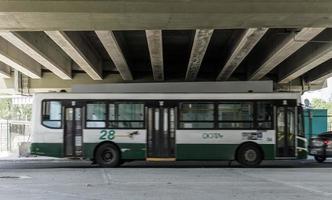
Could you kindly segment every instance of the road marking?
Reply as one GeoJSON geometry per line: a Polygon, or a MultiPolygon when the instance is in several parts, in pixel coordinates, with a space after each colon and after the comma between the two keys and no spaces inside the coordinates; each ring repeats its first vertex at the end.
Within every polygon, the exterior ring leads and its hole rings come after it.
{"type": "Polygon", "coordinates": [[[110,185],[111,183],[111,175],[108,173],[107,173],[105,169],[101,169],[102,176],[105,184],[110,185]]]}

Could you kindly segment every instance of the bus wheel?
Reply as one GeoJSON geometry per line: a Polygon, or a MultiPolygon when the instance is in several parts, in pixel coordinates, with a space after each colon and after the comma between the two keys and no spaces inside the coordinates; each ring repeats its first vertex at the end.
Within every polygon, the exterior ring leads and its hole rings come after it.
{"type": "Polygon", "coordinates": [[[319,163],[321,163],[325,161],[326,159],[326,157],[324,156],[314,156],[315,160],[319,163]]]}
{"type": "Polygon", "coordinates": [[[95,159],[96,163],[100,165],[102,167],[117,167],[120,163],[120,154],[118,148],[116,148],[113,144],[105,143],[107,144],[103,144],[96,150],[95,159]]]}
{"type": "Polygon", "coordinates": [[[259,165],[262,162],[263,156],[261,151],[257,145],[250,144],[247,144],[243,145],[238,149],[236,157],[238,162],[242,165],[246,167],[255,167],[259,165]]]}

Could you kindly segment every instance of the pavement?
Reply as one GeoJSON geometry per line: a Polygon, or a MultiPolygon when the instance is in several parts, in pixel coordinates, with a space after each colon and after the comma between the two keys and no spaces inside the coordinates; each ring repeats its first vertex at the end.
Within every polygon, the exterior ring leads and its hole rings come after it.
{"type": "Polygon", "coordinates": [[[42,158],[24,159],[2,159],[0,161],[0,200],[38,200],[42,199],[53,200],[102,200],[106,199],[121,200],[195,200],[233,199],[240,200],[286,200],[300,199],[305,200],[323,200],[332,198],[332,160],[319,164],[312,160],[298,161],[265,161],[259,168],[243,168],[236,163],[222,162],[190,162],[162,163],[148,163],[140,161],[126,163],[118,168],[101,168],[86,161],[42,158]]]}

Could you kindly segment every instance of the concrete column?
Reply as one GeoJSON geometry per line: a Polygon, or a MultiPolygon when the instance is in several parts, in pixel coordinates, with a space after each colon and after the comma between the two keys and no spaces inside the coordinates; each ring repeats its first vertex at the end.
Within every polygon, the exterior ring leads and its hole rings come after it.
{"type": "Polygon", "coordinates": [[[11,71],[10,66],[9,66],[4,63],[0,62],[0,78],[10,78],[11,76],[11,71]]]}
{"type": "Polygon", "coordinates": [[[208,47],[211,38],[214,30],[212,29],[197,29],[196,31],[194,40],[189,61],[186,74],[185,80],[188,81],[195,80],[197,76],[206,51],[208,47]]]}
{"type": "Polygon", "coordinates": [[[217,78],[217,80],[222,80],[224,81],[228,79],[245,58],[264,35],[268,29],[266,28],[251,28],[244,31],[244,32],[238,40],[235,45],[229,58],[219,74],[217,78]]]}
{"type": "Polygon", "coordinates": [[[6,40],[1,37],[0,38],[0,61],[19,71],[28,76],[31,78],[37,79],[41,78],[41,65],[29,56],[17,48],[6,40]]]}
{"type": "Polygon", "coordinates": [[[326,62],[311,70],[303,76],[306,78],[306,81],[312,84],[319,84],[323,82],[327,79],[331,77],[332,77],[332,60],[330,60],[326,62]]]}
{"type": "MultiPolygon", "coordinates": [[[[279,74],[278,72],[279,77],[278,82],[281,83],[287,83],[303,75],[318,66],[332,58],[332,43],[328,42],[323,43],[313,43],[309,46],[305,48],[301,49],[301,51],[293,56],[289,61],[282,64],[279,68],[279,74]]],[[[317,40],[324,41],[331,41],[332,37],[332,31],[327,30],[318,37],[317,40]]],[[[326,69],[332,68],[325,65],[326,69]]]]}
{"type": "Polygon", "coordinates": [[[70,59],[63,54],[56,44],[51,41],[43,32],[0,32],[0,36],[4,38],[9,42],[28,55],[42,65],[54,73],[58,76],[63,79],[71,79],[71,63],[70,59]]]}
{"type": "Polygon", "coordinates": [[[101,58],[96,54],[82,37],[79,33],[67,33],[60,31],[44,31],[63,51],[73,60],[94,80],[102,80],[102,73],[101,58]]]}
{"type": "Polygon", "coordinates": [[[162,34],[162,30],[146,30],[146,36],[149,50],[151,63],[153,74],[154,80],[159,81],[163,81],[164,79],[164,74],[163,55],[163,51],[162,34]]]}
{"type": "Polygon", "coordinates": [[[257,68],[254,72],[249,75],[249,80],[259,80],[271,71],[276,67],[283,61],[298,50],[308,42],[324,30],[324,28],[304,28],[296,34],[292,34],[284,40],[284,41],[274,48],[265,60],[262,65],[257,68]]]}
{"type": "Polygon", "coordinates": [[[126,60],[122,51],[112,31],[95,31],[98,37],[105,48],[110,57],[124,80],[133,80],[133,77],[126,60]]]}

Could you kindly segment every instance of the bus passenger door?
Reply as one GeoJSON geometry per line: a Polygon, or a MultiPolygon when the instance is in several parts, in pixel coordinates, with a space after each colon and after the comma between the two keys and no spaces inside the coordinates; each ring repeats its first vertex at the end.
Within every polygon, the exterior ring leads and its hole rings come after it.
{"type": "Polygon", "coordinates": [[[164,101],[159,101],[157,105],[150,105],[146,107],[147,131],[147,161],[175,161],[175,136],[176,108],[177,107],[165,104],[164,105],[164,101]]]}
{"type": "Polygon", "coordinates": [[[293,158],[297,155],[295,155],[296,146],[295,148],[296,140],[296,113],[297,115],[296,107],[283,106],[279,106],[278,108],[277,106],[277,118],[276,141],[276,157],[281,158],[293,158]]]}
{"type": "Polygon", "coordinates": [[[82,117],[82,107],[72,106],[65,106],[64,108],[65,112],[64,119],[64,156],[67,157],[81,157],[82,155],[82,143],[83,145],[82,136],[82,124],[83,126],[82,117]]]}

